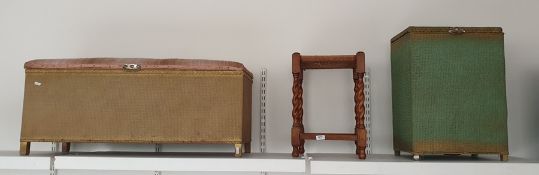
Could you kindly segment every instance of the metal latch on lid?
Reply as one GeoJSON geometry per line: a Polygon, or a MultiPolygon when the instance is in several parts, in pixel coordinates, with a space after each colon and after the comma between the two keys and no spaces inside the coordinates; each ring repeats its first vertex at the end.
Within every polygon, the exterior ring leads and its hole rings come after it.
{"type": "Polygon", "coordinates": [[[456,35],[458,35],[466,33],[466,30],[464,28],[458,27],[450,27],[448,32],[451,34],[456,35]]]}
{"type": "Polygon", "coordinates": [[[138,64],[124,64],[123,67],[124,70],[131,71],[137,71],[141,69],[141,66],[138,64]]]}

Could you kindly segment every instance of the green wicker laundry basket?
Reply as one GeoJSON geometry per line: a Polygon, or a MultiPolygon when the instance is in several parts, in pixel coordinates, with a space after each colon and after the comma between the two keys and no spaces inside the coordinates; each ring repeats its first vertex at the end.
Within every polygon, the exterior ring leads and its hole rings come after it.
{"type": "Polygon", "coordinates": [[[497,27],[465,27],[461,28],[439,27],[410,27],[391,39],[391,66],[393,106],[393,130],[395,155],[399,155],[401,151],[410,152],[417,161],[422,155],[441,154],[470,154],[475,157],[479,154],[499,154],[501,160],[507,160],[508,150],[507,115],[505,80],[504,42],[502,29],[497,27]]]}

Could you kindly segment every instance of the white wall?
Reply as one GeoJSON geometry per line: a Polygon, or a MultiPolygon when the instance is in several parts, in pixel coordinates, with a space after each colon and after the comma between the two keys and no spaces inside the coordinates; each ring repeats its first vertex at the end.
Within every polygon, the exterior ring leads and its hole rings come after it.
{"type": "MultiPolygon", "coordinates": [[[[365,51],[372,80],[373,116],[373,152],[378,153],[392,153],[391,95],[390,86],[390,38],[408,26],[501,26],[505,30],[510,153],[515,156],[539,158],[539,130],[536,126],[539,122],[539,25],[537,21],[539,1],[529,0],[504,1],[500,0],[410,0],[406,1],[386,0],[341,0],[337,1],[305,0],[296,1],[282,0],[263,1],[245,0],[216,0],[160,1],[96,0],[92,1],[56,0],[50,1],[0,0],[0,150],[18,150],[23,93],[23,62],[37,58],[96,57],[164,57],[222,59],[243,62],[255,75],[254,114],[258,114],[258,97],[259,75],[262,67],[268,68],[269,76],[268,152],[290,152],[291,102],[291,54],[296,51],[306,54],[353,54],[359,50],[365,51]]],[[[305,102],[306,130],[311,131],[351,132],[353,124],[352,78],[350,71],[308,71],[305,80],[305,102]]],[[[317,142],[306,144],[307,152],[353,152],[353,142],[317,142]]],[[[75,150],[153,150],[151,145],[75,145],[75,150]]],[[[257,148],[258,115],[254,115],[253,134],[255,139],[252,147],[257,148]]],[[[166,145],[165,150],[175,150],[191,146],[166,145]]],[[[47,149],[47,144],[38,145],[36,149],[47,149]]],[[[220,149],[232,149],[225,145],[220,145],[220,149]]],[[[215,149],[211,146],[203,147],[208,150],[215,149]]]]}

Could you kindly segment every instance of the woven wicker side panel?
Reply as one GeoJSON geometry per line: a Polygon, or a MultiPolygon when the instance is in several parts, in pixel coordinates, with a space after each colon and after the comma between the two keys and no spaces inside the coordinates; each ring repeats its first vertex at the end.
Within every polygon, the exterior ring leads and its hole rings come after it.
{"type": "Polygon", "coordinates": [[[252,102],[252,85],[253,81],[249,75],[244,75],[243,78],[243,104],[242,108],[243,114],[243,123],[242,127],[243,131],[242,139],[244,143],[251,142],[251,138],[252,110],[252,106],[251,108],[252,102]]]}
{"type": "Polygon", "coordinates": [[[242,142],[243,123],[246,118],[244,112],[243,72],[239,71],[143,71],[137,72],[105,71],[27,70],[21,140],[28,141],[61,141],[84,142],[126,142],[149,143],[231,143],[242,142]],[[41,82],[39,87],[34,82],[41,82]]]}
{"type": "Polygon", "coordinates": [[[395,150],[411,150],[413,141],[412,132],[413,127],[412,118],[412,98],[411,93],[412,89],[411,84],[411,67],[412,61],[410,49],[410,39],[409,35],[406,35],[391,44],[391,68],[392,90],[393,128],[393,142],[395,150]]]}
{"type": "Polygon", "coordinates": [[[474,34],[470,33],[461,35],[437,34],[411,34],[412,50],[412,78],[413,132],[413,152],[442,153],[464,153],[468,152],[481,153],[507,153],[507,112],[505,88],[505,72],[503,34],[474,34]]]}

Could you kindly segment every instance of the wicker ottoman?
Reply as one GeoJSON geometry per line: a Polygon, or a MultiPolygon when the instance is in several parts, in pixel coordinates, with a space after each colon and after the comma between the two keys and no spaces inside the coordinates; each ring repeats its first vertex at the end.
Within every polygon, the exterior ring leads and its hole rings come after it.
{"type": "Polygon", "coordinates": [[[241,156],[243,150],[249,153],[251,137],[251,111],[252,75],[241,63],[223,61],[176,59],[127,59],[105,58],[91,58],[87,59],[56,59],[28,61],[25,65],[26,75],[20,151],[20,155],[29,155],[31,142],[63,142],[63,151],[68,153],[71,142],[118,143],[150,143],[154,144],[169,143],[235,144],[235,156],[241,156]]]}
{"type": "Polygon", "coordinates": [[[507,160],[508,150],[507,115],[505,80],[504,42],[502,28],[479,28],[471,27],[461,28],[439,27],[410,27],[392,39],[391,44],[391,66],[393,106],[394,147],[396,155],[403,151],[412,153],[415,159],[419,159],[421,155],[432,154],[470,154],[475,157],[479,154],[499,154],[502,160],[507,160]]]}

